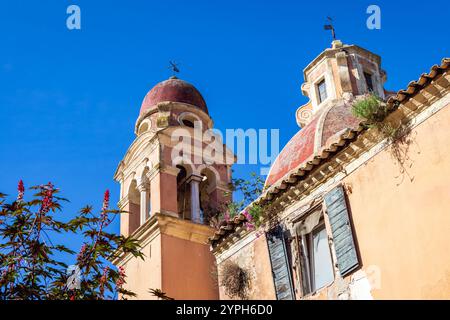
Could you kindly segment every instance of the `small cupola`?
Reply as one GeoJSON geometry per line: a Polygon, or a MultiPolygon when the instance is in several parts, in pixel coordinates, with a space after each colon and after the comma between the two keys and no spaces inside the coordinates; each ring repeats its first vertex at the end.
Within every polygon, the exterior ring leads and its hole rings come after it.
{"type": "Polygon", "coordinates": [[[381,68],[381,57],[367,50],[355,45],[348,45],[344,44],[339,40],[333,40],[331,48],[326,49],[321,53],[303,70],[304,82],[301,87],[301,92],[311,100],[308,103],[298,108],[296,114],[297,122],[302,128],[312,119],[313,115],[324,107],[341,99],[350,100],[356,96],[365,94],[371,92],[385,100],[385,94],[383,85],[386,80],[386,74],[381,68]]]}

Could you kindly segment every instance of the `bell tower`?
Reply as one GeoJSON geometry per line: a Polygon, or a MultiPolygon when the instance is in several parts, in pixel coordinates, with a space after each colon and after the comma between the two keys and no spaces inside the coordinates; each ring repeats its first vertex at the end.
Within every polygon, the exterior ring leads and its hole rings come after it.
{"type": "Polygon", "coordinates": [[[136,137],[117,168],[114,179],[120,183],[120,194],[119,209],[126,211],[120,215],[120,233],[125,236],[131,236],[140,241],[145,257],[144,261],[124,254],[113,263],[126,269],[127,283],[125,288],[136,293],[138,299],[156,299],[149,293],[149,289],[160,289],[170,297],[177,299],[218,299],[218,293],[214,260],[207,241],[214,231],[209,225],[211,219],[230,198],[231,166],[236,158],[212,132],[213,123],[202,95],[194,86],[173,76],[169,79],[161,82],[151,89],[144,98],[135,127],[136,137]]]}

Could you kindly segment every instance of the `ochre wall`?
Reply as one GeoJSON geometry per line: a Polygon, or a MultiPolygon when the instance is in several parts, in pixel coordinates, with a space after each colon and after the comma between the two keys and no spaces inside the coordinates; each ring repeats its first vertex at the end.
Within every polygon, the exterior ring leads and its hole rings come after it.
{"type": "Polygon", "coordinates": [[[204,225],[198,224],[157,213],[136,232],[142,232],[137,236],[142,242],[142,252],[145,256],[145,260],[128,256],[123,257],[121,261],[117,261],[115,265],[123,265],[127,276],[125,288],[137,294],[136,299],[157,299],[148,290],[153,289],[158,289],[163,291],[166,295],[175,299],[208,299],[217,300],[219,296],[217,285],[217,273],[214,259],[206,240],[213,234],[214,229],[204,225]]]}
{"type": "Polygon", "coordinates": [[[450,107],[448,105],[414,129],[409,136],[411,143],[407,154],[410,159],[405,162],[407,173],[402,174],[396,162],[392,157],[388,147],[346,178],[344,182],[351,187],[352,193],[348,195],[355,230],[364,269],[379,270],[381,277],[379,283],[381,288],[372,290],[373,298],[388,299],[429,299],[450,298],[450,129],[450,107]]]}
{"type": "Polygon", "coordinates": [[[186,240],[168,235],[162,234],[162,250],[164,253],[162,257],[162,290],[169,296],[175,299],[207,299],[216,300],[219,298],[214,260],[208,244],[203,244],[186,240]]]}
{"type": "Polygon", "coordinates": [[[142,252],[145,256],[144,260],[137,258],[132,258],[126,262],[124,267],[127,276],[126,281],[125,288],[130,290],[137,294],[136,299],[157,299],[149,293],[149,289],[161,289],[161,235],[158,235],[149,243],[142,248],[142,252]]]}

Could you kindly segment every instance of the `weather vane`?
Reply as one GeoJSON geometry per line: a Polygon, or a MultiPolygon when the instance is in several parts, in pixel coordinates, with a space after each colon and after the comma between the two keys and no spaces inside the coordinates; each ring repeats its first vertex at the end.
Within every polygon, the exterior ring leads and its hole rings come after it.
{"type": "Polygon", "coordinates": [[[333,21],[332,18],[328,17],[327,18],[327,24],[324,25],[324,30],[331,30],[332,34],[333,41],[334,40],[336,40],[335,30],[333,25],[333,21]]]}
{"type": "Polygon", "coordinates": [[[174,77],[175,75],[175,74],[180,72],[179,68],[178,67],[179,64],[173,61],[169,61],[170,65],[168,68],[172,70],[173,74],[174,77]]]}

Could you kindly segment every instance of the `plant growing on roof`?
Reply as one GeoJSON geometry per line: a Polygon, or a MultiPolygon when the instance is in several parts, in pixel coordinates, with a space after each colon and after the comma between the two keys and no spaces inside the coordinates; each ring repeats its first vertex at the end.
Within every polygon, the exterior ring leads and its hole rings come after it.
{"type": "Polygon", "coordinates": [[[232,201],[227,203],[222,206],[222,212],[220,212],[217,226],[220,226],[223,221],[227,222],[238,215],[243,214],[246,219],[245,226],[249,229],[253,229],[259,225],[261,221],[263,211],[261,207],[253,203],[261,194],[264,189],[264,181],[262,177],[253,172],[251,172],[249,181],[241,178],[233,179],[232,178],[231,187],[232,192],[242,197],[239,201],[232,201]]]}
{"type": "Polygon", "coordinates": [[[375,125],[383,121],[387,114],[387,108],[385,103],[377,96],[373,94],[368,94],[362,99],[356,101],[352,106],[352,112],[354,116],[365,119],[368,123],[368,125],[375,125]]]}
{"type": "Polygon", "coordinates": [[[365,125],[370,128],[376,128],[382,137],[387,139],[387,141],[390,145],[391,156],[397,161],[400,169],[400,175],[403,177],[406,173],[410,180],[414,180],[409,174],[407,168],[408,167],[407,163],[410,159],[408,154],[409,146],[413,141],[409,138],[410,131],[411,132],[409,124],[401,121],[394,122],[385,120],[388,114],[387,105],[380,98],[373,94],[369,94],[362,99],[355,102],[352,106],[352,112],[354,116],[364,119],[366,121],[365,125]]]}
{"type": "Polygon", "coordinates": [[[388,114],[387,104],[383,101],[377,96],[372,93],[367,95],[362,99],[355,101],[352,106],[352,114],[357,117],[361,118],[365,120],[365,125],[369,128],[376,128],[380,132],[383,137],[393,141],[397,140],[400,134],[402,129],[401,124],[394,126],[391,122],[385,121],[388,114]]]}

